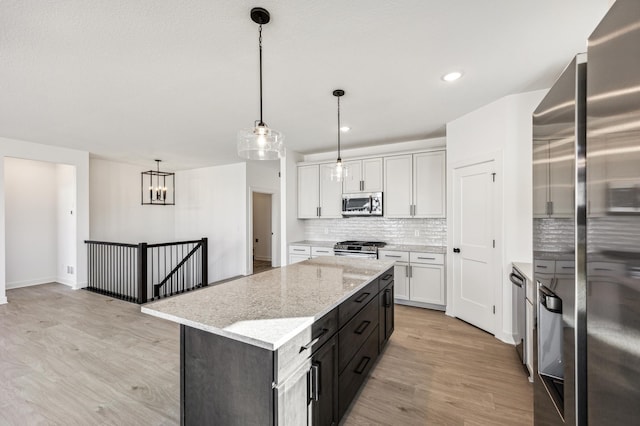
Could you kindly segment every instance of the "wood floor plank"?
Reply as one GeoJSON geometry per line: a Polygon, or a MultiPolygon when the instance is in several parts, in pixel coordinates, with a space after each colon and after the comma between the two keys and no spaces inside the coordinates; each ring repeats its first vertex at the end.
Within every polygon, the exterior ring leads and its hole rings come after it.
{"type": "MultiPolygon", "coordinates": [[[[140,313],[139,306],[86,291],[73,291],[59,283],[8,290],[9,304],[0,306],[0,425],[179,425],[179,328],[176,324],[140,313]]],[[[512,347],[461,321],[447,317],[441,312],[396,305],[396,328],[391,340],[343,422],[348,425],[532,425],[532,391],[512,347]]]]}

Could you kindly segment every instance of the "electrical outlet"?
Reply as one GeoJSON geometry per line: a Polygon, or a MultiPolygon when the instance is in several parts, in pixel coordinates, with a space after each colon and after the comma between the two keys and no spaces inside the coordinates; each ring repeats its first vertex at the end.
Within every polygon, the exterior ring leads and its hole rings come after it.
{"type": "Polygon", "coordinates": [[[74,273],[74,269],[73,266],[68,265],[67,268],[67,272],[68,274],[72,274],[74,273]]]}
{"type": "Polygon", "coordinates": [[[415,230],[414,232],[414,236],[417,237],[419,237],[420,233],[420,232],[419,230],[415,230]]]}

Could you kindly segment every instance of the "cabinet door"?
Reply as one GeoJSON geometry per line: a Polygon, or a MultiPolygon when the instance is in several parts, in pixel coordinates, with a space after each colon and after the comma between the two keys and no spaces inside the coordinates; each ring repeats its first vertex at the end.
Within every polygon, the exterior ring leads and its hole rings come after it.
{"type": "Polygon", "coordinates": [[[384,288],[379,294],[379,350],[381,351],[386,344],[394,329],[394,302],[393,298],[394,294],[394,285],[392,281],[391,284],[384,288]]]}
{"type": "Polygon", "coordinates": [[[277,424],[287,426],[302,426],[311,424],[310,420],[311,416],[311,406],[309,398],[309,374],[311,366],[311,358],[308,358],[285,382],[277,387],[274,391],[274,397],[277,410],[277,424]]]}
{"type": "Polygon", "coordinates": [[[366,159],[362,161],[362,170],[363,192],[378,192],[383,191],[383,163],[382,158],[366,159]]]}
{"type": "Polygon", "coordinates": [[[342,218],[342,182],[332,181],[331,178],[331,174],[333,163],[329,164],[322,164],[319,166],[320,172],[320,181],[319,185],[320,195],[319,205],[321,218],[342,218]]]}
{"type": "Polygon", "coordinates": [[[534,141],[533,146],[533,163],[532,167],[533,173],[533,216],[538,218],[547,216],[547,202],[549,198],[548,189],[548,170],[549,164],[548,141],[534,141]]]}
{"type": "Polygon", "coordinates": [[[441,305],[445,305],[444,294],[444,271],[443,266],[433,265],[410,265],[410,300],[420,302],[441,305]]]}
{"type": "Polygon", "coordinates": [[[409,291],[408,264],[399,264],[397,263],[394,267],[394,299],[407,300],[409,299],[409,291]]]}
{"type": "Polygon", "coordinates": [[[311,402],[311,410],[312,426],[330,426],[338,423],[337,413],[338,403],[338,395],[337,348],[336,339],[334,338],[323,345],[312,357],[312,363],[309,375],[309,395],[311,402]]]}
{"type": "Polygon", "coordinates": [[[360,184],[362,179],[362,161],[358,160],[354,161],[348,161],[344,163],[348,170],[348,175],[343,182],[343,193],[356,193],[361,192],[361,188],[360,184]]]}
{"type": "Polygon", "coordinates": [[[413,185],[414,217],[425,218],[445,218],[445,154],[443,151],[413,154],[413,185]]]}
{"type": "Polygon", "coordinates": [[[316,164],[309,166],[298,166],[298,219],[315,218],[318,216],[319,199],[319,168],[316,164]]]}
{"type": "Polygon", "coordinates": [[[550,157],[553,161],[549,161],[549,193],[552,204],[551,217],[572,217],[574,213],[574,200],[575,196],[574,173],[574,160],[575,154],[574,141],[570,139],[567,141],[551,141],[549,144],[550,157]]]}
{"type": "Polygon", "coordinates": [[[392,218],[407,218],[411,217],[412,195],[412,155],[401,155],[403,156],[384,157],[384,202],[384,216],[392,218]]]}

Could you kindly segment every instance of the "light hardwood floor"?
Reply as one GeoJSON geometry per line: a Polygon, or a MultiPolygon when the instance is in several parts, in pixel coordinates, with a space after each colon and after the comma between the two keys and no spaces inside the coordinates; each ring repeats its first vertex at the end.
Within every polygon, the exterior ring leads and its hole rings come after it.
{"type": "MultiPolygon", "coordinates": [[[[7,291],[10,304],[0,306],[0,425],[58,424],[63,425],[173,425],[179,423],[179,329],[176,324],[139,313],[139,306],[85,291],[73,291],[58,283],[7,291]]],[[[396,305],[396,329],[387,348],[345,420],[344,425],[386,424],[394,425],[532,425],[532,390],[519,365],[513,347],[501,343],[491,336],[469,325],[438,312],[396,305]]]]}

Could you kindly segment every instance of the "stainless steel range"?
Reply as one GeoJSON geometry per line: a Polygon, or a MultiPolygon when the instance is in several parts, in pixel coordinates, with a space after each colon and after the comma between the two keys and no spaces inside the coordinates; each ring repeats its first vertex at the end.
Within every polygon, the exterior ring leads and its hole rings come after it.
{"type": "Polygon", "coordinates": [[[344,242],[339,242],[334,245],[334,252],[336,256],[344,256],[364,258],[377,259],[378,257],[378,248],[384,247],[387,243],[372,241],[342,241],[344,242]]]}

